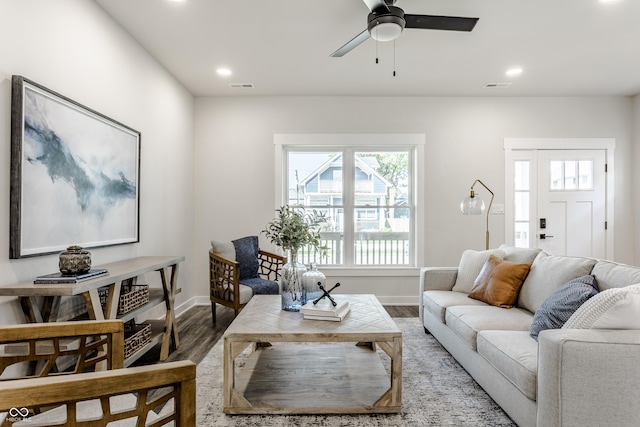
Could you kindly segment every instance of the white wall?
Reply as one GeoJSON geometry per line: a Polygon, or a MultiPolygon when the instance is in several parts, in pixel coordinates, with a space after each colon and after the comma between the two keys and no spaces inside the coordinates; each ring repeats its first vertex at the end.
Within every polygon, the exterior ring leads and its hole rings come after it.
{"type": "MultiPolygon", "coordinates": [[[[207,292],[207,254],[210,239],[226,240],[259,233],[274,214],[274,152],[273,135],[279,133],[422,133],[426,135],[425,158],[425,232],[423,239],[425,257],[421,266],[456,266],[464,249],[484,249],[484,217],[466,217],[459,214],[459,203],[466,195],[474,179],[481,178],[496,194],[495,203],[504,203],[504,138],[587,137],[611,137],[616,139],[616,214],[615,259],[632,264],[635,260],[633,235],[627,232],[634,226],[631,199],[631,162],[632,102],[631,98],[526,98],[324,97],[236,97],[232,98],[196,98],[195,164],[196,184],[195,280],[201,295],[207,292]]],[[[385,302],[417,302],[417,277],[336,277],[330,277],[330,283],[341,281],[343,292],[374,292],[385,302]]],[[[492,215],[490,219],[491,245],[497,246],[504,241],[504,215],[492,215]]],[[[262,236],[262,246],[268,246],[262,236]]]]}
{"type": "MultiPolygon", "coordinates": [[[[194,97],[93,2],[84,0],[2,0],[0,17],[0,158],[3,164],[0,179],[0,198],[3,207],[0,216],[0,284],[10,284],[31,279],[36,275],[57,271],[57,255],[52,255],[14,260],[8,260],[11,81],[11,75],[21,75],[141,132],[140,243],[92,250],[95,265],[142,255],[185,255],[188,259],[180,268],[180,282],[183,292],[178,298],[178,304],[196,294],[190,284],[193,276],[193,179],[194,97]]],[[[0,298],[0,324],[22,322],[22,316],[15,298],[0,298]]]]}

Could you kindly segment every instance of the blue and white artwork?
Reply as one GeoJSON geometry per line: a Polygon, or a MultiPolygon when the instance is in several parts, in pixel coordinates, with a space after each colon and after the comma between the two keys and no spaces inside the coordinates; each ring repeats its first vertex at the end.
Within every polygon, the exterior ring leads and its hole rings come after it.
{"type": "Polygon", "coordinates": [[[54,96],[38,87],[24,84],[24,92],[22,141],[21,202],[20,210],[21,226],[21,256],[60,251],[73,243],[87,248],[92,247],[134,242],[138,242],[138,205],[139,133],[59,97],[54,96]]]}

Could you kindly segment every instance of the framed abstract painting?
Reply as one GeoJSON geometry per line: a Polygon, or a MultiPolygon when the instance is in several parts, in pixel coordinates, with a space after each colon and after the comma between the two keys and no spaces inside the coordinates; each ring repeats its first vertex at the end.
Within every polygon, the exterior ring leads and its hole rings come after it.
{"type": "Polygon", "coordinates": [[[10,259],[60,252],[70,245],[77,245],[87,248],[139,242],[139,222],[140,132],[126,126],[21,76],[12,76],[12,85],[10,212],[10,259]]]}

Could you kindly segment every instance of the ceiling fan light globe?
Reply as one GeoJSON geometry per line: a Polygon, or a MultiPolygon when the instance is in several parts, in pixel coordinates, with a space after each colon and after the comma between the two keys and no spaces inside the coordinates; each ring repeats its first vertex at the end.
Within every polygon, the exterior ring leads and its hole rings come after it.
{"type": "Polygon", "coordinates": [[[381,23],[377,25],[371,30],[370,29],[371,37],[374,39],[381,42],[385,42],[394,40],[400,36],[403,30],[402,26],[394,22],[390,22],[386,23],[381,23]]]}

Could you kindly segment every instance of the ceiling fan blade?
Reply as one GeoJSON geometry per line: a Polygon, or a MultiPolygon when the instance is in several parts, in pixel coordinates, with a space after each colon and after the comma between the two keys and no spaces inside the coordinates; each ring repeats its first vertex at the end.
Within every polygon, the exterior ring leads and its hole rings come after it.
{"type": "Polygon", "coordinates": [[[389,7],[387,5],[384,0],[363,0],[363,1],[367,6],[371,12],[379,11],[389,13],[390,11],[389,7]]]}
{"type": "Polygon", "coordinates": [[[405,13],[404,18],[406,22],[405,28],[427,29],[438,30],[467,31],[472,31],[476,24],[479,18],[454,17],[450,16],[420,15],[406,14],[405,13]]]}
{"type": "Polygon", "coordinates": [[[332,57],[341,57],[364,42],[365,41],[370,38],[370,32],[366,29],[359,34],[350,41],[341,47],[330,55],[332,57]]]}

